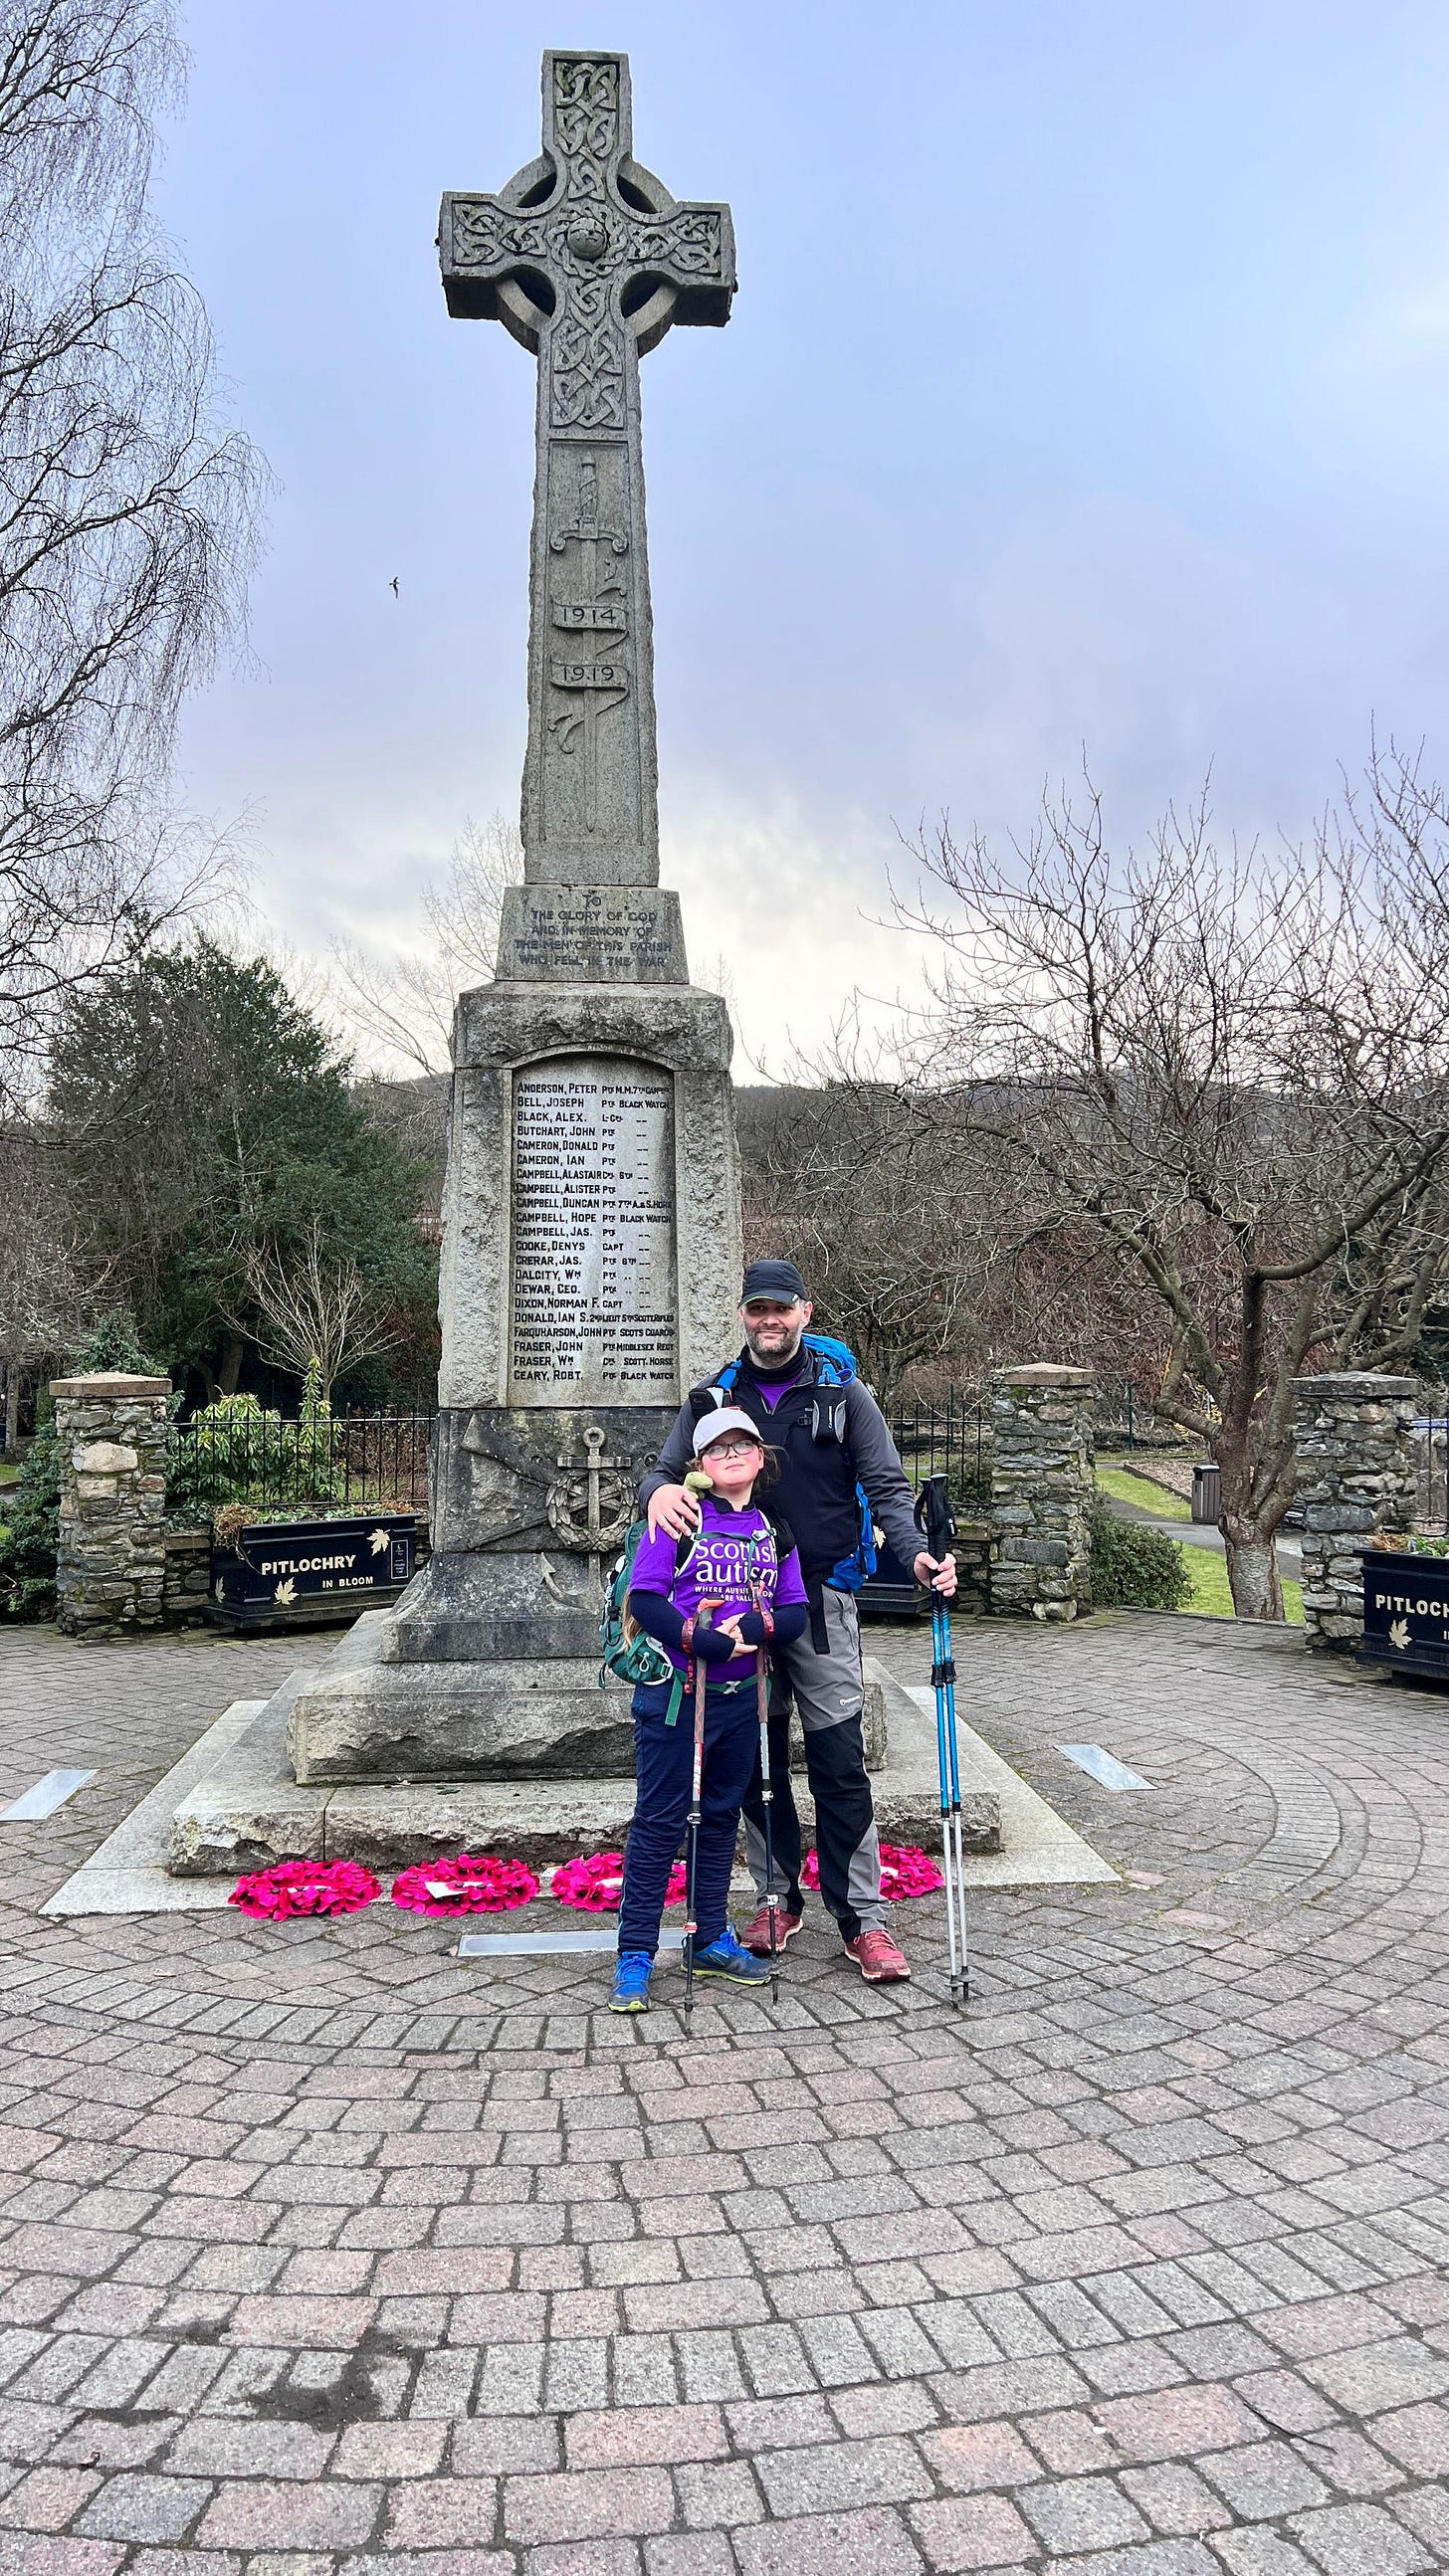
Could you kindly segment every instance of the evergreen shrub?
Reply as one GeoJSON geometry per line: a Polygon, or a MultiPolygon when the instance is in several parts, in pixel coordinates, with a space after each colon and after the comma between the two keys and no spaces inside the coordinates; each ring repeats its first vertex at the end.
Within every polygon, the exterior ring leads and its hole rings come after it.
{"type": "Polygon", "coordinates": [[[1095,1607],[1131,1607],[1175,1611],[1183,1609],[1192,1594],[1185,1549],[1181,1544],[1149,1526],[1121,1520],[1098,1499],[1090,1516],[1092,1559],[1091,1590],[1095,1607]]]}

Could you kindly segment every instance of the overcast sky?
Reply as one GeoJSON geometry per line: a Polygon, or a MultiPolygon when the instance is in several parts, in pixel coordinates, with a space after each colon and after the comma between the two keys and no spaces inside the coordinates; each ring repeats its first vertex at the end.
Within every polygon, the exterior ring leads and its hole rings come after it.
{"type": "Polygon", "coordinates": [[[498,326],[447,319],[432,245],[442,188],[496,189],[539,149],[539,55],[545,43],[622,46],[632,55],[636,153],[674,192],[733,204],[741,286],[727,331],[675,330],[643,367],[665,880],[680,888],[695,966],[727,965],[747,1046],[772,1069],[824,1031],[853,984],[888,994],[917,973],[916,943],[873,927],[904,829],[948,806],[958,827],[1025,828],[1044,779],[1090,760],[1124,838],[1212,773],[1223,828],[1300,832],[1378,727],[1418,739],[1449,768],[1449,161],[1443,146],[1449,18],[1434,0],[921,0],[891,12],[853,0],[571,1],[191,0],[191,97],[162,166],[158,205],[208,303],[236,410],[279,478],[252,614],[256,666],[192,701],[181,744],[189,796],[222,819],[248,814],[259,904],[280,940],[316,952],[340,929],[388,946],[418,941],[417,890],[468,818],[516,812],[523,744],[534,365],[498,326]]]}

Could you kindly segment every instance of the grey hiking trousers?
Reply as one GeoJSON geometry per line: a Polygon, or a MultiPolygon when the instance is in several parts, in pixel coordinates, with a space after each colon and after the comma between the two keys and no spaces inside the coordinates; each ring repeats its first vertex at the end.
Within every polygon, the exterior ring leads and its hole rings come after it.
{"type": "MultiPolygon", "coordinates": [[[[802,1861],[801,1829],[791,1787],[788,1752],[790,1717],[798,1706],[803,1729],[807,1778],[815,1808],[821,1894],[845,1941],[886,1923],[887,1909],[880,1892],[879,1845],[863,1745],[863,1678],[856,1598],[826,1587],[822,1596],[828,1645],[826,1654],[816,1652],[808,1626],[801,1638],[773,1649],[769,1723],[775,1887],[791,1913],[804,1909],[799,1877],[802,1861]]],[[[761,1772],[757,1753],[754,1774],[744,1802],[747,1859],[761,1902],[766,1892],[761,1772]]]]}

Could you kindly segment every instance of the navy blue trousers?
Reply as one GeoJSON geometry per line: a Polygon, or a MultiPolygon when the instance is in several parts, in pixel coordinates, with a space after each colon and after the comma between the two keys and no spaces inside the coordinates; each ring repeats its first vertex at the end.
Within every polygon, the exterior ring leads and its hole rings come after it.
{"type": "MultiPolygon", "coordinates": [[[[637,1685],[632,1703],[636,1750],[636,1809],[628,1832],[618,1934],[618,1951],[656,1953],[670,1869],[680,1851],[689,1807],[692,1775],[694,1710],[690,1699],[682,1700],[674,1726],[664,1724],[669,1685],[637,1685]]],[[[728,1889],[742,1806],[758,1750],[758,1715],[753,1671],[744,1686],[727,1693],[711,1687],[707,1692],[696,1888],[697,1947],[703,1949],[719,1938],[725,1927],[728,1889]]]]}

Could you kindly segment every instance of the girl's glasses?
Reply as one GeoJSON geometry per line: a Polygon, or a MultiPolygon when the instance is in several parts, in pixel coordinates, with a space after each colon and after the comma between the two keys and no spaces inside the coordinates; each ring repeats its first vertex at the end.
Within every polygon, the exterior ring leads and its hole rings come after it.
{"type": "Polygon", "coordinates": [[[710,1444],[706,1454],[709,1459],[725,1459],[747,1456],[762,1449],[763,1444],[756,1440],[726,1439],[710,1444]]]}

